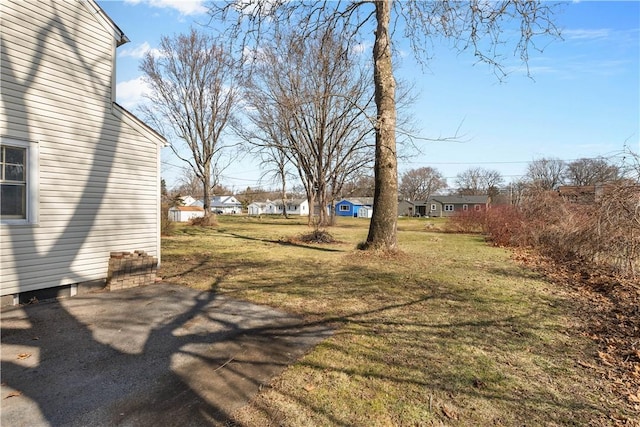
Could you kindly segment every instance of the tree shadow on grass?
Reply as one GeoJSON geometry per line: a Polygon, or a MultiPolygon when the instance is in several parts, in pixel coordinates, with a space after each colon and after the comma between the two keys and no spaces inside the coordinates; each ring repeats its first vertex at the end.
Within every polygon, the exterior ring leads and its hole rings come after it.
{"type": "MultiPolygon", "coordinates": [[[[328,422],[334,425],[357,425],[368,416],[375,418],[381,404],[379,399],[399,390],[401,395],[386,402],[390,406],[406,405],[407,411],[417,408],[428,413],[432,420],[451,421],[453,416],[467,423],[475,423],[484,418],[485,423],[558,424],[589,422],[594,416],[602,420],[609,419],[610,412],[584,393],[590,383],[582,383],[578,368],[573,365],[571,357],[581,353],[574,346],[578,340],[555,341],[546,339],[545,317],[552,316],[553,308],[536,307],[514,313],[494,311],[473,313],[466,311],[463,302],[474,301],[475,296],[430,284],[426,293],[404,301],[390,302],[362,310],[356,310],[323,320],[336,325],[337,334],[298,364],[299,375],[310,380],[310,390],[332,394],[337,404],[328,406],[312,392],[284,387],[277,387],[267,400],[256,399],[251,406],[272,421],[287,418],[286,412],[297,405],[318,423],[328,422]],[[446,317],[434,317],[437,311],[434,306],[447,304],[460,308],[446,317]],[[340,393],[347,389],[365,396],[376,396],[371,405],[340,393]],[[354,409],[349,413],[340,410],[340,399],[353,399],[354,409]],[[278,393],[287,407],[278,407],[278,393]],[[496,408],[492,413],[482,412],[483,407],[496,408]],[[442,412],[446,405],[449,416],[442,412]],[[474,413],[477,404],[482,410],[474,413]]],[[[378,415],[403,414],[397,408],[378,415]]],[[[417,418],[408,418],[407,422],[415,423],[417,418]]]]}
{"type": "Polygon", "coordinates": [[[325,252],[346,252],[343,250],[323,247],[311,245],[307,245],[299,243],[294,241],[288,240],[278,240],[258,238],[254,237],[241,235],[236,233],[226,233],[226,234],[235,238],[254,241],[258,241],[262,242],[275,244],[285,246],[289,246],[307,249],[325,252]]]}

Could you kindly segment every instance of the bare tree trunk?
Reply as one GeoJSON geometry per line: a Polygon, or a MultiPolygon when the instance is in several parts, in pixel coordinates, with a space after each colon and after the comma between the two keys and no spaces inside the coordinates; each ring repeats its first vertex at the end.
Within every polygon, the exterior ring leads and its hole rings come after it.
{"type": "Polygon", "coordinates": [[[316,225],[314,224],[314,220],[315,214],[314,216],[315,195],[309,191],[307,199],[309,208],[308,219],[308,226],[316,225]]]}
{"type": "Polygon", "coordinates": [[[318,187],[316,199],[318,206],[318,222],[319,226],[324,227],[331,225],[328,218],[326,210],[326,206],[328,202],[327,197],[326,182],[322,182],[318,187]]]}
{"type": "Polygon", "coordinates": [[[286,209],[287,198],[286,195],[286,184],[284,179],[283,178],[282,185],[281,194],[281,198],[283,206],[283,215],[285,219],[288,219],[289,217],[288,213],[286,209]]]}
{"type": "Polygon", "coordinates": [[[211,202],[210,191],[211,187],[210,183],[211,179],[210,174],[210,163],[206,162],[203,166],[202,170],[203,170],[202,176],[203,194],[203,201],[204,215],[207,219],[212,213],[210,204],[211,202]]]}
{"type": "Polygon", "coordinates": [[[375,164],[374,168],[375,180],[374,209],[367,239],[367,248],[380,249],[394,250],[397,245],[397,166],[395,133],[396,119],[395,90],[396,85],[392,67],[391,36],[389,32],[389,26],[392,0],[380,0],[375,2],[376,10],[377,26],[373,51],[374,67],[375,98],[377,111],[375,164]]]}

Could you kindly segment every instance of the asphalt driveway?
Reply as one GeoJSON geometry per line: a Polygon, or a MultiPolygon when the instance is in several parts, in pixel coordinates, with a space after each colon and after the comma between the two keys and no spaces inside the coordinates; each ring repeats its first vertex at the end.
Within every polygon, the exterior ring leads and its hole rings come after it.
{"type": "Polygon", "coordinates": [[[235,300],[209,292],[200,292],[184,287],[161,283],[122,291],[87,294],[57,301],[3,309],[1,315],[1,359],[0,424],[4,426],[181,426],[224,425],[232,412],[245,404],[276,375],[332,332],[328,326],[306,324],[300,319],[269,308],[235,300]]]}

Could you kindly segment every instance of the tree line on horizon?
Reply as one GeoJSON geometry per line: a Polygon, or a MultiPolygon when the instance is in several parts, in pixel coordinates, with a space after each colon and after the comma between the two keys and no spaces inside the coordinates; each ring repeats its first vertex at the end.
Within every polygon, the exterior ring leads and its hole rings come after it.
{"type": "MultiPolygon", "coordinates": [[[[517,204],[525,191],[534,189],[539,190],[553,190],[563,185],[574,186],[594,186],[598,184],[610,183],[631,176],[623,164],[617,164],[610,159],[602,157],[594,157],[566,161],[555,158],[540,158],[528,164],[525,175],[514,181],[506,182],[503,176],[498,170],[479,167],[469,167],[455,176],[453,187],[449,186],[446,177],[436,168],[427,166],[408,170],[400,175],[398,196],[398,200],[425,201],[431,196],[437,194],[488,195],[496,202],[499,198],[504,203],[517,204]]],[[[248,187],[239,191],[235,191],[219,183],[212,190],[212,195],[234,195],[246,205],[254,201],[277,200],[281,199],[283,189],[267,188],[260,186],[248,187]]],[[[374,177],[364,171],[360,171],[344,181],[341,193],[335,196],[334,200],[353,197],[373,197],[375,189],[374,177]]],[[[194,176],[186,171],[177,186],[164,193],[173,197],[190,195],[196,198],[202,198],[201,184],[194,176]]],[[[284,189],[286,198],[292,199],[306,198],[306,189],[301,185],[295,185],[284,189]]]]}

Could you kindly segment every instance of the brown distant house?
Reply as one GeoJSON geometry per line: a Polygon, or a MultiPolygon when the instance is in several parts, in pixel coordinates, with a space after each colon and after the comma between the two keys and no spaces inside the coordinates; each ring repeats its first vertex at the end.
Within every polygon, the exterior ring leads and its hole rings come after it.
{"type": "MultiPolygon", "coordinates": [[[[584,204],[591,204],[596,202],[604,195],[617,188],[620,183],[617,184],[613,183],[600,183],[595,185],[583,186],[559,186],[557,190],[558,194],[565,200],[573,203],[584,204]]],[[[637,185],[633,183],[629,183],[629,185],[624,185],[625,188],[637,187],[637,185]]]]}
{"type": "Polygon", "coordinates": [[[557,190],[559,195],[564,199],[568,201],[573,203],[586,204],[591,204],[595,202],[596,198],[596,185],[592,185],[588,186],[559,186],[557,190]]]}

